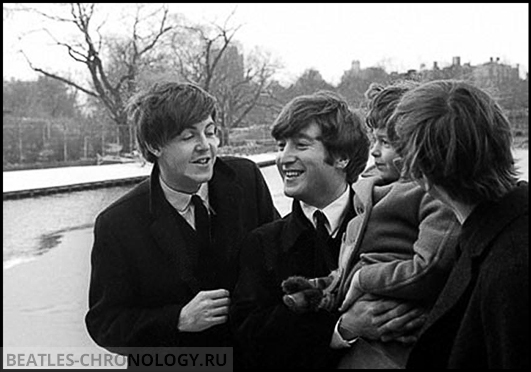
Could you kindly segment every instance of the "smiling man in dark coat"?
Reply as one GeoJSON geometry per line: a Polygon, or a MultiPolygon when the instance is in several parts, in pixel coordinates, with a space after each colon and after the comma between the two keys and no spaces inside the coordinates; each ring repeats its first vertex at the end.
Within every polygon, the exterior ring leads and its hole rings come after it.
{"type": "Polygon", "coordinates": [[[97,344],[111,351],[124,354],[136,347],[215,346],[232,346],[232,338],[227,325],[229,304],[233,287],[238,244],[247,232],[278,217],[267,185],[255,163],[243,158],[217,158],[218,139],[215,118],[215,98],[197,86],[191,84],[161,83],[133,97],[128,106],[129,115],[136,127],[138,141],[144,157],[155,165],[150,177],[99,214],[96,220],[89,299],[89,310],[86,316],[87,330],[97,344]],[[199,225],[205,226],[206,233],[198,233],[199,225]],[[206,225],[198,219],[202,212],[206,219],[206,225]]]}
{"type": "Polygon", "coordinates": [[[355,215],[349,183],[353,183],[366,166],[369,150],[369,141],[365,126],[358,116],[349,108],[345,100],[335,93],[325,91],[295,98],[283,109],[273,126],[272,133],[278,144],[277,166],[284,183],[284,193],[294,199],[291,213],[282,219],[256,229],[243,244],[240,259],[240,271],[231,309],[231,321],[248,368],[281,369],[334,367],[341,352],[332,349],[328,346],[340,313],[334,312],[321,312],[302,314],[294,314],[282,302],[281,282],[294,274],[310,278],[327,275],[330,271],[336,268],[342,236],[350,219],[355,215]],[[326,220],[324,225],[325,231],[320,229],[318,215],[326,220]]]}

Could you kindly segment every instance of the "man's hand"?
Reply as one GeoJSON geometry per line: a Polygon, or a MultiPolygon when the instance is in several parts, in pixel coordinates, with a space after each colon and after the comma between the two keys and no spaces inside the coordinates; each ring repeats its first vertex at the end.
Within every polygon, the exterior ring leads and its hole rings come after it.
{"type": "Polygon", "coordinates": [[[344,312],[345,310],[350,308],[355,301],[363,295],[363,293],[360,289],[353,285],[351,285],[346,295],[344,300],[339,309],[340,312],[344,312]]]}
{"type": "Polygon", "coordinates": [[[348,291],[345,296],[345,298],[339,309],[340,312],[344,312],[345,310],[349,309],[354,302],[364,294],[359,287],[359,279],[360,271],[358,270],[354,275],[353,279],[351,280],[350,285],[348,291]]]}
{"type": "Polygon", "coordinates": [[[369,294],[366,294],[353,304],[341,317],[341,322],[339,327],[339,331],[344,340],[348,340],[358,337],[362,337],[373,340],[380,340],[385,342],[393,340],[399,341],[405,343],[411,343],[416,341],[415,332],[419,330],[426,320],[424,309],[417,307],[410,303],[400,302],[395,300],[379,298],[369,294]]]}
{"type": "Polygon", "coordinates": [[[201,291],[186,305],[182,308],[179,319],[178,327],[179,331],[188,332],[199,332],[207,329],[213,326],[225,323],[228,318],[229,306],[230,304],[229,291],[222,289],[207,291],[201,291]]]}

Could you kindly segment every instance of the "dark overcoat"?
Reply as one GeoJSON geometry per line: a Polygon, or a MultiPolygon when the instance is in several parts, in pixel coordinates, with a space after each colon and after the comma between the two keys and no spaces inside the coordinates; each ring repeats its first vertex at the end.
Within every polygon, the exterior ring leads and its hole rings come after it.
{"type": "Polygon", "coordinates": [[[232,291],[235,281],[237,245],[249,231],[279,217],[273,204],[271,195],[259,168],[250,160],[230,157],[222,159],[218,158],[215,164],[213,177],[209,183],[209,201],[214,211],[212,218],[212,256],[200,259],[194,231],[166,200],[160,185],[158,169],[156,165],[150,177],[104,210],[97,217],[94,230],[95,237],[91,259],[92,268],[89,295],[89,310],[85,319],[88,332],[97,344],[113,352],[126,354],[134,347],[221,346],[232,346],[227,324],[216,326],[202,332],[179,332],[177,328],[180,311],[199,291],[222,288],[232,291]]]}
{"type": "MultiPolygon", "coordinates": [[[[326,276],[330,273],[318,248],[315,228],[304,215],[298,201],[294,201],[291,213],[281,219],[260,227],[251,233],[240,251],[240,271],[231,306],[231,321],[239,346],[238,353],[243,357],[247,368],[274,369],[323,368],[334,368],[342,351],[334,350],[329,347],[335,324],[339,317],[339,313],[323,311],[297,314],[289,310],[282,301],[281,282],[291,276],[296,275],[313,278],[326,276]]],[[[351,203],[333,244],[339,255],[340,242],[349,220],[355,216],[351,203]]]]}
{"type": "Polygon", "coordinates": [[[529,287],[528,188],[527,182],[522,182],[519,186],[498,202],[483,203],[477,206],[462,226],[460,245],[461,254],[439,298],[431,312],[423,331],[409,358],[407,368],[459,368],[474,369],[529,368],[529,287]]]}

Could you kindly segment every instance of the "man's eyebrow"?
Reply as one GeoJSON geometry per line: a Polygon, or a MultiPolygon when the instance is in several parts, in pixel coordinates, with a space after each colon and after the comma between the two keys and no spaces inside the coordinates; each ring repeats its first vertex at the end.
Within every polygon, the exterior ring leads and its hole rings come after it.
{"type": "MultiPolygon", "coordinates": [[[[183,129],[183,133],[186,130],[194,131],[198,131],[197,127],[194,125],[192,126],[190,126],[183,129]]],[[[213,121],[211,121],[206,124],[205,128],[212,126],[216,126],[216,123],[213,121]]]]}
{"type": "Polygon", "coordinates": [[[321,138],[321,136],[315,137],[308,135],[304,133],[300,133],[295,135],[291,138],[298,139],[304,139],[312,141],[320,140],[321,138]]]}

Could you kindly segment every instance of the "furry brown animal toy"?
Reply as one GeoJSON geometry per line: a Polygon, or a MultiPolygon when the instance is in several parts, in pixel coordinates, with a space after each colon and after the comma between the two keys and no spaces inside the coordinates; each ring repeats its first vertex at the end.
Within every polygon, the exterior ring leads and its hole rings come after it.
{"type": "Polygon", "coordinates": [[[329,276],[311,279],[300,276],[292,276],[288,278],[281,283],[282,289],[285,294],[282,300],[289,309],[297,313],[315,312],[322,309],[327,311],[331,311],[338,308],[337,297],[338,283],[340,278],[335,270],[329,276]]]}

